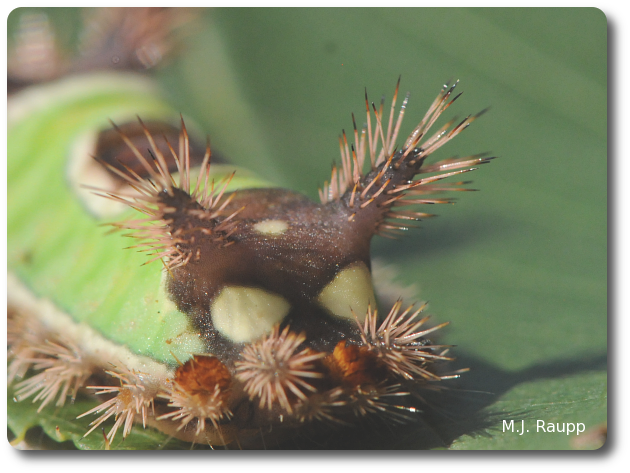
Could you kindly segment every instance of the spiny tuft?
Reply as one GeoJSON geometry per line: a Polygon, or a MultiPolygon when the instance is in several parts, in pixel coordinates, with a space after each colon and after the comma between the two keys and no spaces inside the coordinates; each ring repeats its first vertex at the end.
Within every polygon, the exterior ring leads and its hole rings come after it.
{"type": "Polygon", "coordinates": [[[281,333],[276,325],[271,333],[259,341],[245,347],[242,353],[242,360],[235,363],[237,373],[235,377],[245,384],[245,390],[252,400],[256,397],[260,398],[259,406],[271,410],[274,403],[278,403],[287,413],[292,413],[293,407],[289,397],[293,396],[304,402],[307,397],[305,392],[313,392],[317,390],[306,380],[324,377],[315,368],[314,362],[324,357],[326,353],[315,353],[307,348],[295,353],[306,338],[304,334],[298,334],[289,331],[287,326],[281,333]]]}
{"type": "Polygon", "coordinates": [[[373,102],[371,107],[366,94],[365,98],[366,104],[367,122],[359,134],[353,114],[354,134],[354,144],[349,146],[345,130],[340,137],[341,167],[333,166],[331,178],[319,192],[321,203],[343,201],[349,210],[348,222],[356,221],[357,215],[375,207],[379,210],[371,210],[375,223],[374,233],[389,237],[396,237],[403,230],[410,228],[409,221],[417,221],[434,215],[422,212],[393,210],[394,207],[424,204],[453,203],[453,199],[404,198],[450,191],[470,190],[459,186],[468,182],[460,182],[444,185],[435,185],[437,181],[475,170],[478,165],[489,162],[493,158],[480,154],[457,158],[449,158],[424,167],[425,159],[460,133],[485,111],[467,117],[454,126],[455,119],[448,122],[432,135],[427,134],[439,117],[461,94],[451,97],[458,82],[451,86],[445,85],[434,101],[417,127],[413,130],[399,150],[395,146],[409,98],[409,93],[405,98],[395,121],[395,111],[400,82],[399,77],[391,107],[388,124],[385,129],[383,110],[384,98],[378,109],[373,102]],[[431,176],[414,180],[417,174],[436,173],[431,176]],[[369,153],[369,170],[366,174],[363,168],[369,153]],[[377,123],[372,128],[372,114],[377,123]]]}
{"type": "Polygon", "coordinates": [[[229,419],[232,415],[228,405],[230,394],[231,376],[228,368],[215,357],[209,356],[195,356],[177,369],[175,378],[171,387],[167,387],[164,393],[160,393],[159,397],[169,400],[169,407],[174,407],[178,409],[158,417],[157,420],[181,420],[178,431],[182,429],[193,421],[197,421],[196,436],[205,431],[207,418],[218,430],[218,422],[225,417],[229,419]]]}
{"type": "Polygon", "coordinates": [[[113,370],[104,372],[120,382],[120,386],[90,386],[86,388],[96,390],[95,395],[117,394],[103,403],[77,417],[81,418],[90,414],[95,414],[105,411],[99,418],[90,423],[91,428],[86,433],[84,437],[88,435],[108,419],[114,416],[115,423],[106,436],[107,441],[112,444],[118,429],[124,424],[123,433],[123,439],[129,435],[136,415],[141,415],[143,427],[146,427],[146,420],[150,411],[154,414],[154,401],[159,389],[159,382],[144,374],[124,368],[117,368],[113,370]]]}
{"type": "Polygon", "coordinates": [[[401,313],[402,300],[399,300],[392,308],[387,316],[377,329],[378,314],[376,310],[369,309],[363,325],[357,321],[364,346],[378,355],[378,356],[391,372],[408,380],[420,378],[432,381],[441,381],[441,377],[433,372],[431,364],[440,361],[449,361],[453,359],[445,356],[445,351],[438,353],[438,349],[447,349],[451,346],[432,344],[423,337],[447,325],[448,322],[427,329],[419,330],[431,317],[426,316],[418,320],[419,316],[426,306],[426,303],[414,311],[412,305],[401,313]]]}
{"type": "Polygon", "coordinates": [[[152,253],[148,263],[157,259],[165,259],[167,267],[171,270],[200,259],[202,242],[223,246],[231,245],[230,235],[234,232],[236,225],[234,218],[242,209],[238,209],[228,214],[224,211],[235,194],[226,195],[226,190],[234,175],[226,176],[218,185],[210,179],[211,151],[208,143],[196,183],[192,184],[191,171],[190,140],[182,118],[178,151],[163,137],[177,167],[179,181],[170,173],[166,158],[143,122],[138,118],[150,145],[151,162],[144,157],[130,139],[116,125],[112,124],[137,159],[144,171],[142,175],[122,163],[118,163],[124,171],[97,159],[105,167],[126,181],[132,189],[130,193],[116,192],[90,187],[96,194],[124,204],[146,215],[145,218],[133,219],[111,224],[114,228],[133,230],[128,236],[141,240],[139,244],[129,247],[152,253]]]}

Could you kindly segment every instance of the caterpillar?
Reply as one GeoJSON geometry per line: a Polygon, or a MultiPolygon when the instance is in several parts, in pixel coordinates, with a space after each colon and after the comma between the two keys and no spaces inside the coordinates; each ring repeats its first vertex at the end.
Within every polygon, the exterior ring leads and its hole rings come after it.
{"type": "MultiPolygon", "coordinates": [[[[400,78],[386,119],[383,102],[377,107],[365,93],[366,125],[358,128],[354,114],[352,134],[339,137],[341,160],[319,192],[320,202],[271,184],[244,169],[217,159],[194,124],[164,101],[150,78],[128,71],[104,71],[92,66],[71,68],[57,77],[23,85],[10,97],[8,123],[8,349],[10,394],[18,404],[30,403],[37,416],[45,416],[54,408],[62,417],[67,405],[86,398],[92,407],[75,417],[85,421],[84,438],[103,432],[102,448],[116,447],[136,429],[154,429],[182,442],[233,448],[258,447],[262,432],[281,438],[306,425],[325,430],[376,416],[395,422],[411,422],[424,390],[438,390],[462,372],[448,372],[449,346],[431,342],[432,334],[446,324],[431,325],[423,304],[407,306],[401,300],[381,308],[373,285],[370,243],[374,236],[397,237],[414,222],[432,216],[416,206],[453,202],[434,193],[469,190],[466,181],[443,183],[494,159],[480,154],[428,163],[427,158],[469,126],[481,113],[436,127],[437,120],[456,99],[456,83],[444,85],[419,124],[403,142],[398,138],[409,95],[396,112],[400,78]]],[[[8,414],[18,444],[26,433],[8,414]]],[[[167,21],[150,13],[143,22],[167,21]]],[[[133,41],[125,50],[146,51],[133,41]]]]}

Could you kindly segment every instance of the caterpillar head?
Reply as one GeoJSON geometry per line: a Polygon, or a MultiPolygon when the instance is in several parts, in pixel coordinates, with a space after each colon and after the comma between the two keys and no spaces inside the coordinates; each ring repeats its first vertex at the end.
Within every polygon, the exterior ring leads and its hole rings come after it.
{"type": "Polygon", "coordinates": [[[183,119],[178,144],[153,136],[148,127],[139,122],[151,150],[145,156],[123,130],[117,130],[137,160],[136,165],[103,163],[110,171],[129,184],[129,191],[99,191],[102,195],[137,209],[145,217],[116,223],[117,228],[128,229],[139,242],[135,247],[150,254],[148,261],[162,260],[166,295],[191,320],[205,341],[207,353],[195,353],[176,370],[174,380],[160,395],[177,411],[167,410],[156,420],[182,420],[175,432],[183,438],[220,438],[227,443],[242,431],[269,425],[291,425],[318,419],[339,422],[374,412],[400,418],[399,404],[395,410],[389,400],[457,375],[443,375],[435,363],[448,360],[446,346],[432,344],[425,336],[442,326],[426,328],[427,317],[420,317],[423,307],[403,309],[400,300],[380,319],[371,278],[370,243],[375,234],[393,238],[408,227],[410,223],[432,215],[400,207],[453,202],[430,195],[444,191],[463,191],[465,182],[442,184],[440,180],[470,171],[493,158],[477,155],[425,165],[426,158],[466,128],[480,114],[468,117],[454,126],[453,120],[429,136],[429,132],[437,119],[453,102],[454,86],[445,85],[420,123],[399,148],[394,148],[409,96],[394,121],[397,86],[387,127],[383,120],[383,102],[378,110],[366,97],[367,124],[360,132],[354,124],[354,144],[349,146],[345,131],[340,139],[341,167],[333,167],[331,178],[320,191],[319,204],[296,192],[277,188],[227,190],[235,174],[216,181],[210,177],[212,154],[208,145],[197,172],[193,168],[188,134],[183,119]]]}

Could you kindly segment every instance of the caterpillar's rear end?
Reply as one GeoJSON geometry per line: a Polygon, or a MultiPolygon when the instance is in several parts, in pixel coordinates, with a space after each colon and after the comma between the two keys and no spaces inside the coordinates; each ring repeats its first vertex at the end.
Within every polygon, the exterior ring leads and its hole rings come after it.
{"type": "MultiPolygon", "coordinates": [[[[41,190],[9,207],[9,311],[9,375],[17,399],[38,401],[41,417],[55,404],[62,407],[68,398],[96,394],[94,407],[78,417],[86,422],[86,436],[107,425],[106,447],[118,437],[130,436],[135,422],[192,443],[236,447],[261,446],[265,436],[281,438],[299,428],[334,429],[374,416],[395,422],[414,422],[422,407],[422,392],[441,389],[460,372],[448,372],[449,347],[432,341],[433,333],[446,324],[432,325],[423,313],[424,305],[405,307],[402,300],[381,309],[373,286],[370,241],[375,234],[394,238],[413,222],[432,216],[416,207],[453,201],[434,194],[468,190],[457,177],[492,159],[477,155],[426,164],[428,157],[466,128],[478,115],[435,129],[435,122],[454,100],[455,84],[444,86],[417,127],[402,144],[397,139],[409,96],[395,117],[397,85],[389,117],[366,98],[366,125],[359,129],[354,125],[352,146],[344,132],[340,138],[341,160],[315,202],[296,192],[270,186],[244,170],[217,162],[209,145],[192,133],[191,124],[152,94],[146,94],[135,79],[91,74],[31,86],[11,99],[14,104],[29,104],[29,94],[49,94],[50,104],[26,107],[9,122],[9,195],[16,196],[26,186],[41,181],[41,190]],[[35,139],[61,120],[72,124],[55,131],[52,153],[35,139]],[[42,205],[51,186],[57,197],[42,205]],[[114,233],[104,236],[104,222],[114,233]],[[102,101],[105,92],[116,100],[102,101]]],[[[138,38],[141,21],[173,21],[161,11],[136,10],[140,22],[116,23],[109,37],[138,38]]],[[[138,50],[136,39],[127,49],[138,50]]]]}

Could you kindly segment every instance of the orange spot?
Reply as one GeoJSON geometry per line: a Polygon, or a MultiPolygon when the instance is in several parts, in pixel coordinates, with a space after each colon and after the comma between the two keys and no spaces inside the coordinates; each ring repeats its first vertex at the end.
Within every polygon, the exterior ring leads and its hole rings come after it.
{"type": "Polygon", "coordinates": [[[379,362],[375,354],[370,351],[366,346],[346,345],[346,341],[342,340],[336,346],[332,354],[326,360],[332,376],[337,378],[341,378],[342,382],[355,386],[369,384],[376,384],[387,376],[387,371],[379,362]]]}
{"type": "Polygon", "coordinates": [[[122,404],[126,406],[131,405],[134,401],[134,396],[130,389],[126,388],[120,388],[117,398],[117,399],[121,405],[122,404]]]}
{"type": "Polygon", "coordinates": [[[222,394],[226,392],[231,383],[231,376],[227,367],[215,357],[209,356],[199,356],[197,355],[190,359],[183,365],[177,368],[175,375],[175,380],[180,386],[183,389],[192,395],[198,394],[213,393],[217,384],[222,394]]]}

